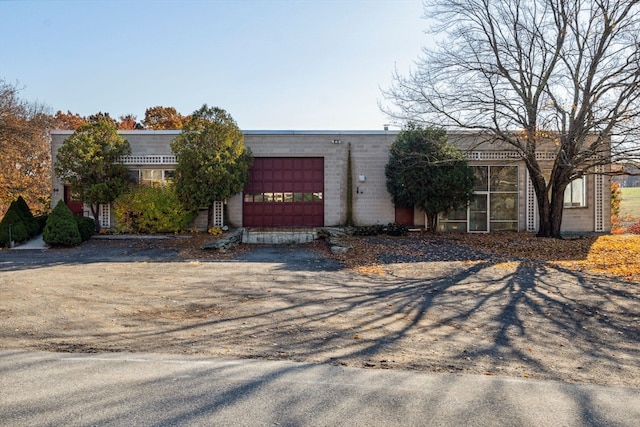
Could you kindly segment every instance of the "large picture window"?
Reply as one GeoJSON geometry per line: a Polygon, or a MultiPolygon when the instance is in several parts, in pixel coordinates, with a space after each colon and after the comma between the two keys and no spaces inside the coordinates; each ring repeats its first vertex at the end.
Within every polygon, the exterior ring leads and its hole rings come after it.
{"type": "Polygon", "coordinates": [[[586,207],[586,181],[585,176],[572,181],[565,190],[564,195],[564,207],[586,207]]]}
{"type": "Polygon", "coordinates": [[[475,184],[475,195],[467,208],[444,214],[440,220],[440,230],[445,231],[479,232],[496,231],[518,231],[518,166],[474,166],[475,184]]]}
{"type": "Polygon", "coordinates": [[[133,183],[142,185],[163,186],[174,182],[175,174],[175,170],[165,169],[132,169],[128,171],[130,179],[133,183]]]}

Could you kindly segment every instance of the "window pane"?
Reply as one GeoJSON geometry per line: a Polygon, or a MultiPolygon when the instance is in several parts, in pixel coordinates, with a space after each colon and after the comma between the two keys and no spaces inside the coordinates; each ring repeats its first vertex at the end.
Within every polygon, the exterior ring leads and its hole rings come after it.
{"type": "Polygon", "coordinates": [[[499,231],[518,231],[517,228],[517,222],[493,222],[493,220],[490,224],[490,231],[494,232],[499,231]]]}
{"type": "Polygon", "coordinates": [[[253,202],[253,195],[251,194],[244,194],[244,201],[247,202],[253,202]]]}
{"type": "Polygon", "coordinates": [[[284,202],[292,202],[293,200],[293,193],[284,193],[284,202]]]}
{"type": "Polygon", "coordinates": [[[467,217],[467,208],[465,207],[466,208],[462,208],[448,212],[442,215],[442,220],[445,221],[459,220],[466,221],[467,217]]]}
{"type": "Polygon", "coordinates": [[[518,214],[517,197],[517,193],[512,194],[496,193],[492,193],[490,196],[490,220],[517,220],[518,214]]]}
{"type": "Polygon", "coordinates": [[[160,185],[162,181],[162,170],[148,169],[140,169],[141,174],[141,178],[140,183],[147,185],[160,185]]]}
{"type": "Polygon", "coordinates": [[[475,180],[474,191],[488,191],[488,166],[474,166],[473,168],[474,172],[475,180]]]}
{"type": "Polygon", "coordinates": [[[319,192],[315,193],[313,193],[313,201],[316,202],[322,201],[323,197],[323,193],[319,192]]]}
{"type": "Polygon", "coordinates": [[[294,193],[294,202],[302,202],[303,200],[303,193],[296,192],[298,193],[294,193]]]}
{"type": "Polygon", "coordinates": [[[469,207],[469,227],[470,231],[487,231],[488,224],[487,223],[487,195],[475,195],[469,207]]]}
{"type": "Polygon", "coordinates": [[[586,178],[582,177],[571,182],[567,187],[564,194],[564,205],[571,207],[581,207],[586,206],[585,193],[585,179],[586,178]]]}
{"type": "Polygon", "coordinates": [[[490,191],[511,192],[517,192],[518,188],[517,175],[517,166],[492,166],[490,170],[491,175],[490,184],[490,191]]]}
{"type": "Polygon", "coordinates": [[[175,179],[175,170],[164,170],[164,182],[165,184],[169,183],[173,183],[175,179]]]}
{"type": "Polygon", "coordinates": [[[262,202],[264,201],[264,197],[262,193],[258,194],[255,194],[253,197],[253,202],[262,202]]]}
{"type": "Polygon", "coordinates": [[[130,182],[133,184],[138,184],[139,182],[140,177],[139,176],[139,170],[135,169],[133,169],[128,171],[129,177],[130,182]]]}
{"type": "Polygon", "coordinates": [[[459,232],[467,232],[467,226],[466,222],[443,222],[439,223],[438,227],[440,231],[459,232]]]}

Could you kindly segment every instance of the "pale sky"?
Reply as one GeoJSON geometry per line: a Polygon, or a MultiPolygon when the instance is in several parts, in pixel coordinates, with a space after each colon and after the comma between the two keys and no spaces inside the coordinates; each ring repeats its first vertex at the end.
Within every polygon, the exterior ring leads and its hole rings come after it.
{"type": "Polygon", "coordinates": [[[380,110],[381,89],[390,87],[394,68],[407,73],[428,41],[421,0],[216,0],[46,1],[0,1],[0,79],[26,87],[19,95],[26,100],[44,103],[53,111],[70,111],[84,116],[103,111],[115,118],[130,113],[143,120],[146,108],[158,105],[175,107],[182,114],[189,114],[204,104],[224,108],[244,130],[381,130],[389,120],[380,110]]]}

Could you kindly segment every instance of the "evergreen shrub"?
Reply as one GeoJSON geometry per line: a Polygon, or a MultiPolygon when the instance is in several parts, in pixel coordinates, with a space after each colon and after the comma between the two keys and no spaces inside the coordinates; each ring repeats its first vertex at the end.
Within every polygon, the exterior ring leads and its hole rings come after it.
{"type": "Polygon", "coordinates": [[[12,203],[15,203],[16,207],[19,211],[23,220],[28,233],[30,237],[35,236],[39,234],[40,230],[39,226],[26,202],[21,195],[12,203]]]}
{"type": "Polygon", "coordinates": [[[377,225],[362,226],[356,227],[353,233],[354,236],[378,236],[384,232],[384,226],[376,224],[377,225]]]}
{"type": "Polygon", "coordinates": [[[74,217],[78,227],[82,241],[88,241],[95,232],[95,222],[93,218],[86,217],[82,216],[74,217]]]}
{"type": "Polygon", "coordinates": [[[0,222],[0,247],[10,247],[11,241],[20,242],[27,240],[30,237],[21,214],[13,202],[0,222]]]}
{"type": "Polygon", "coordinates": [[[385,230],[388,235],[395,236],[404,236],[408,234],[408,227],[402,224],[396,223],[389,223],[386,228],[385,230]]]}
{"type": "Polygon", "coordinates": [[[76,221],[72,213],[61,199],[52,211],[47,220],[43,233],[43,239],[45,243],[51,246],[74,246],[82,243],[82,238],[76,221]]]}

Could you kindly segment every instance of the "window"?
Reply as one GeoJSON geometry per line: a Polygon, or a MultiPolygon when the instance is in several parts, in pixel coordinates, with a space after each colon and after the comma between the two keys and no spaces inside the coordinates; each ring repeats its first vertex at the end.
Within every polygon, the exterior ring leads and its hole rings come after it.
{"type": "Polygon", "coordinates": [[[175,170],[151,169],[131,169],[129,172],[129,178],[132,183],[144,185],[156,185],[160,186],[175,182],[175,170]]]}
{"type": "Polygon", "coordinates": [[[572,181],[565,190],[564,195],[564,207],[586,207],[586,182],[585,177],[581,177],[572,181]]]}
{"type": "Polygon", "coordinates": [[[439,228],[443,231],[469,231],[473,232],[502,231],[510,230],[517,231],[518,227],[518,166],[474,166],[475,186],[474,184],[475,195],[467,208],[445,214],[441,217],[439,228]]]}

